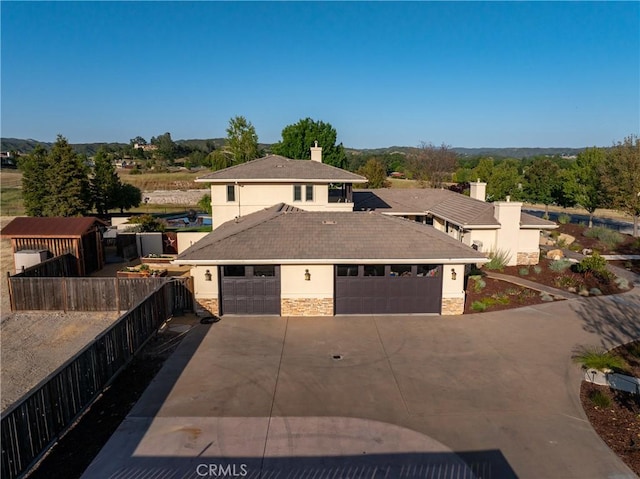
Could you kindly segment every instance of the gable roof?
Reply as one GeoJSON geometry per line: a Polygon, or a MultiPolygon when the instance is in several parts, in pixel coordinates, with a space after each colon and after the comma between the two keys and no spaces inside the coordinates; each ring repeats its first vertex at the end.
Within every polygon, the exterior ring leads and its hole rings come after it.
{"type": "Polygon", "coordinates": [[[373,212],[317,212],[305,211],[280,204],[222,225],[179,255],[175,263],[195,264],[265,262],[291,263],[300,261],[316,263],[349,262],[373,262],[396,263],[405,261],[430,263],[478,263],[487,261],[485,256],[469,247],[430,226],[404,219],[373,212]]]}
{"type": "MultiPolygon", "coordinates": [[[[388,189],[360,190],[354,191],[354,210],[374,210],[393,215],[419,215],[430,214],[446,220],[463,228],[490,229],[500,228],[500,222],[494,217],[494,205],[489,202],[480,201],[450,190],[426,188],[424,189],[388,189]]],[[[523,228],[549,229],[558,227],[555,223],[522,212],[519,225],[523,228]]]]}
{"type": "Polygon", "coordinates": [[[15,238],[68,237],[80,237],[93,227],[96,223],[100,226],[108,226],[104,222],[97,218],[93,217],[17,217],[4,227],[0,233],[2,237],[15,238]]]}
{"type": "Polygon", "coordinates": [[[268,181],[273,182],[289,182],[296,181],[303,182],[307,181],[333,183],[347,182],[352,183],[367,183],[366,178],[330,165],[311,160],[296,160],[277,155],[268,155],[268,156],[219,170],[196,179],[195,182],[223,183],[236,182],[251,183],[268,181]]]}

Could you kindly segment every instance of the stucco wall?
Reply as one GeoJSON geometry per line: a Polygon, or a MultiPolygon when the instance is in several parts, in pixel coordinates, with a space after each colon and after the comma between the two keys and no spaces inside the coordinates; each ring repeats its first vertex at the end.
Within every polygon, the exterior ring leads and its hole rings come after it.
{"type": "Polygon", "coordinates": [[[194,290],[196,299],[203,298],[218,298],[218,270],[216,266],[191,266],[190,273],[194,280],[194,290]],[[211,274],[211,281],[206,281],[205,274],[208,269],[211,274]]]}
{"type": "Polygon", "coordinates": [[[451,265],[443,265],[443,282],[441,315],[455,315],[463,313],[465,297],[464,282],[465,265],[461,264],[455,264],[451,265]],[[456,274],[456,280],[452,279],[452,269],[456,274]]]}
{"type": "Polygon", "coordinates": [[[540,234],[540,230],[534,229],[522,229],[519,231],[518,250],[520,252],[535,252],[539,251],[540,234]]]}
{"type": "Polygon", "coordinates": [[[210,233],[207,232],[177,232],[177,248],[178,254],[182,253],[185,250],[210,233]]]}
{"type": "Polygon", "coordinates": [[[281,265],[281,298],[333,298],[334,292],[334,270],[332,265],[281,265]],[[309,270],[311,280],[308,281],[304,280],[305,270],[309,270]]]}
{"type": "Polygon", "coordinates": [[[471,230],[465,234],[463,242],[469,246],[473,246],[473,241],[478,241],[482,242],[482,246],[481,253],[487,253],[495,250],[496,238],[496,230],[471,230]]]}
{"type": "Polygon", "coordinates": [[[509,255],[508,265],[512,266],[517,264],[517,255],[519,251],[520,219],[522,203],[516,202],[494,202],[494,214],[497,220],[500,222],[501,226],[497,233],[497,240],[495,250],[504,251],[509,255]]]}

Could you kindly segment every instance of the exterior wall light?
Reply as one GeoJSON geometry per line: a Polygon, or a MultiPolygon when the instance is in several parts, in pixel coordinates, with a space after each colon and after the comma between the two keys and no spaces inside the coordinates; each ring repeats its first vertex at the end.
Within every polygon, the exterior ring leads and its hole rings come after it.
{"type": "Polygon", "coordinates": [[[211,281],[212,279],[212,275],[209,269],[207,269],[204,274],[205,280],[206,281],[211,281]]]}
{"type": "Polygon", "coordinates": [[[454,268],[452,268],[451,271],[451,279],[455,281],[457,278],[457,274],[454,268]]]}
{"type": "Polygon", "coordinates": [[[304,277],[305,281],[310,281],[311,277],[311,275],[308,269],[305,269],[304,277]]]}

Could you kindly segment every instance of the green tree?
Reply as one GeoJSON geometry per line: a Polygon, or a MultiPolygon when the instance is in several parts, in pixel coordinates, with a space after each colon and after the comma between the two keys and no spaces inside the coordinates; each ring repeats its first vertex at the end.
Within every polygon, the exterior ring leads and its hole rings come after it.
{"type": "Polygon", "coordinates": [[[197,205],[199,209],[199,210],[204,211],[209,214],[212,214],[212,209],[211,198],[210,194],[206,194],[202,196],[202,198],[198,201],[197,205]]]}
{"type": "Polygon", "coordinates": [[[105,214],[117,205],[117,199],[121,186],[120,180],[115,170],[115,167],[110,157],[103,148],[100,148],[94,158],[93,176],[91,179],[91,190],[96,211],[100,214],[105,214]]]}
{"type": "Polygon", "coordinates": [[[489,182],[495,166],[493,158],[480,158],[477,166],[472,169],[472,180],[470,181],[475,181],[479,180],[485,182],[489,182]]]}
{"type": "Polygon", "coordinates": [[[614,207],[629,214],[633,217],[633,236],[638,236],[638,224],[640,216],[640,139],[635,135],[631,135],[618,143],[609,150],[601,171],[602,181],[614,207]]]}
{"type": "Polygon", "coordinates": [[[376,159],[373,158],[368,160],[366,164],[357,170],[357,174],[361,175],[367,178],[368,181],[364,187],[371,188],[379,188],[388,187],[389,183],[387,180],[387,172],[383,163],[376,159]]]}
{"type": "Polygon", "coordinates": [[[554,199],[560,186],[558,180],[559,166],[554,162],[547,158],[537,158],[526,170],[524,175],[523,196],[528,202],[543,204],[545,205],[545,216],[548,216],[548,205],[554,202],[554,199]]]}
{"type": "Polygon", "coordinates": [[[22,193],[24,205],[27,215],[32,216],[44,216],[44,211],[45,205],[48,200],[49,190],[47,180],[49,166],[49,162],[46,150],[39,143],[29,155],[20,158],[19,165],[23,173],[22,180],[22,193]]]}
{"type": "Polygon", "coordinates": [[[172,139],[170,134],[171,133],[167,132],[163,134],[158,136],[151,139],[151,144],[157,146],[156,154],[160,158],[172,164],[176,158],[178,149],[177,146],[172,139]]]}
{"type": "Polygon", "coordinates": [[[271,149],[276,154],[295,159],[310,159],[310,149],[317,141],[319,146],[323,148],[323,163],[344,169],[347,165],[347,158],[342,143],[336,145],[337,137],[337,132],[330,124],[322,121],[315,121],[310,118],[306,118],[298,121],[298,123],[286,126],[282,131],[282,141],[274,144],[271,149]]]}
{"type": "Polygon", "coordinates": [[[592,228],[594,211],[599,208],[605,207],[607,203],[607,199],[602,180],[602,173],[605,160],[605,151],[600,148],[595,147],[586,149],[577,156],[576,160],[567,171],[565,178],[568,181],[563,182],[566,195],[572,198],[574,202],[586,209],[589,214],[589,228],[592,228]]]}
{"type": "Polygon", "coordinates": [[[226,130],[227,134],[227,138],[226,149],[231,155],[234,164],[240,164],[255,159],[259,157],[258,137],[256,133],[253,125],[242,116],[237,116],[229,120],[229,125],[226,130]]]}
{"type": "Polygon", "coordinates": [[[487,196],[492,201],[498,201],[505,200],[507,196],[515,200],[519,198],[520,194],[520,187],[522,180],[518,168],[518,164],[517,160],[505,160],[493,168],[487,182],[487,196]]]}
{"type": "Polygon", "coordinates": [[[121,213],[132,208],[137,207],[141,204],[142,200],[142,193],[140,189],[130,184],[126,183],[122,183],[119,188],[119,190],[116,201],[114,206],[120,209],[121,213]]]}

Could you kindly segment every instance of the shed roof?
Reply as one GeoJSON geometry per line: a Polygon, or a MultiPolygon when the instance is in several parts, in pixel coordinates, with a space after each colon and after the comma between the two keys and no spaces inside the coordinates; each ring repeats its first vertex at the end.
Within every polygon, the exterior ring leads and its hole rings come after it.
{"type": "Polygon", "coordinates": [[[94,217],[17,217],[4,227],[0,233],[1,237],[12,238],[32,238],[55,237],[68,237],[66,238],[80,237],[92,228],[96,223],[100,226],[108,226],[101,220],[94,217]]]}
{"type": "Polygon", "coordinates": [[[374,212],[313,212],[294,209],[282,203],[222,225],[178,256],[177,262],[200,263],[226,261],[268,261],[272,260],[339,261],[371,261],[380,260],[386,262],[409,260],[422,260],[426,262],[450,262],[475,263],[485,261],[485,256],[480,253],[430,226],[374,212]]]}
{"type": "Polygon", "coordinates": [[[277,155],[270,155],[265,157],[254,160],[211,173],[196,179],[197,182],[223,183],[236,182],[250,182],[271,181],[275,182],[306,181],[333,183],[347,182],[352,183],[367,183],[367,178],[321,162],[310,160],[296,160],[277,155]]]}

